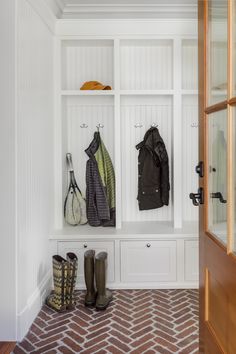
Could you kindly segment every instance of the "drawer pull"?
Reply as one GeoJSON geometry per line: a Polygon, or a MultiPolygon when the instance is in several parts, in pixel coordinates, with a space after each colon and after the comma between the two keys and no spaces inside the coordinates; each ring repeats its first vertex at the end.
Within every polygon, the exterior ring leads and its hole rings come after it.
{"type": "Polygon", "coordinates": [[[146,245],[147,248],[150,248],[151,246],[150,242],[149,244],[148,242],[146,245]]]}
{"type": "Polygon", "coordinates": [[[88,247],[86,243],[84,244],[84,248],[87,248],[88,247]]]}

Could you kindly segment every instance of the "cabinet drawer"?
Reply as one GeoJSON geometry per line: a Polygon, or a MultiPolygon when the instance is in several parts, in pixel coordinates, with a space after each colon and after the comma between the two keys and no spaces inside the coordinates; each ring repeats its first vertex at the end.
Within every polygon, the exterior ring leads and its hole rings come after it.
{"type": "Polygon", "coordinates": [[[199,242],[196,240],[192,241],[190,240],[186,240],[185,243],[185,281],[197,281],[199,276],[199,242]]]}
{"type": "Polygon", "coordinates": [[[176,281],[176,241],[121,241],[121,281],[126,282],[141,282],[176,281]]]}
{"type": "Polygon", "coordinates": [[[89,249],[94,249],[97,254],[101,251],[105,251],[108,253],[107,270],[107,282],[114,282],[114,241],[108,241],[105,242],[101,241],[73,241],[75,242],[70,241],[62,242],[58,242],[58,254],[62,256],[62,257],[66,257],[66,252],[73,252],[77,255],[78,259],[78,273],[77,284],[85,285],[84,280],[84,252],[89,249]]]}

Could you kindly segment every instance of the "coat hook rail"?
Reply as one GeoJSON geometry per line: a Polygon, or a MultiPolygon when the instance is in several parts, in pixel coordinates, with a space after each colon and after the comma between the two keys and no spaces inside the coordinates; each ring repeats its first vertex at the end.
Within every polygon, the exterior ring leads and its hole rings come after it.
{"type": "Polygon", "coordinates": [[[191,126],[193,128],[198,128],[199,126],[199,124],[197,123],[192,123],[191,126]]]}
{"type": "Polygon", "coordinates": [[[88,128],[88,125],[84,123],[81,125],[79,126],[82,128],[88,128]]]}
{"type": "Polygon", "coordinates": [[[133,126],[136,128],[140,128],[144,126],[140,123],[138,123],[133,126]]]}
{"type": "Polygon", "coordinates": [[[158,124],[154,123],[153,124],[152,122],[151,127],[157,128],[158,126],[158,124]]]}

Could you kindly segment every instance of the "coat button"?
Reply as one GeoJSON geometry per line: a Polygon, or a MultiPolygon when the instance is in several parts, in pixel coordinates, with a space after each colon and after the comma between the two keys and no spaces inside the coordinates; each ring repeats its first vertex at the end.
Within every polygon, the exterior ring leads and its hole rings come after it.
{"type": "Polygon", "coordinates": [[[142,193],[143,194],[145,194],[144,190],[142,193]]]}
{"type": "Polygon", "coordinates": [[[138,175],[139,179],[141,176],[142,175],[138,175]]]}
{"type": "Polygon", "coordinates": [[[155,191],[158,192],[158,190],[155,191]]]}

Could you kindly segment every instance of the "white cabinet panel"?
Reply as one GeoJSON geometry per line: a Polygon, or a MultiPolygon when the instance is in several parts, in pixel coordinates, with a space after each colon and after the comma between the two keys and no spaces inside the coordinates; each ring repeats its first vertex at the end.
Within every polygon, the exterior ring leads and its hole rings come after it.
{"type": "Polygon", "coordinates": [[[199,243],[197,240],[195,241],[186,240],[185,243],[185,281],[197,281],[199,276],[199,243]]]}
{"type": "Polygon", "coordinates": [[[78,259],[78,273],[77,284],[84,285],[84,252],[89,249],[94,249],[96,252],[96,254],[102,251],[106,251],[108,253],[107,270],[107,282],[114,282],[114,241],[108,241],[105,242],[101,241],[91,241],[87,242],[79,241],[74,242],[70,241],[65,242],[58,242],[58,254],[62,256],[62,257],[66,257],[66,252],[73,252],[77,255],[78,259]]]}
{"type": "Polygon", "coordinates": [[[121,281],[126,282],[147,282],[170,281],[176,281],[176,241],[121,241],[121,281]]]}

